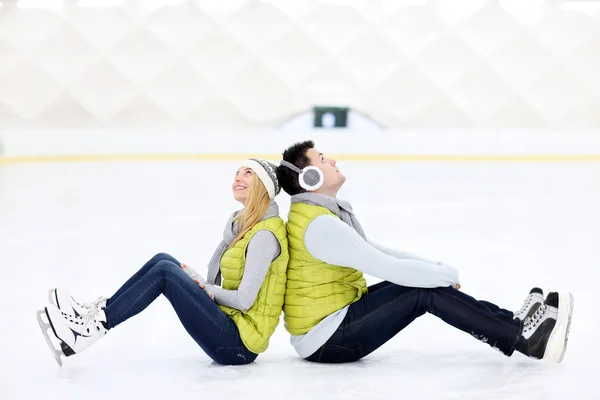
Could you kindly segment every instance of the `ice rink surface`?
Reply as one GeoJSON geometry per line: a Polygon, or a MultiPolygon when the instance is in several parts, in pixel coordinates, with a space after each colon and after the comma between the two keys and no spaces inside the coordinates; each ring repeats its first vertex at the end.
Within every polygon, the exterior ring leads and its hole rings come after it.
{"type": "MultiPolygon", "coordinates": [[[[576,301],[568,349],[563,363],[555,366],[516,354],[510,359],[428,314],[419,319],[377,351],[358,363],[342,365],[316,365],[300,360],[289,343],[288,335],[281,322],[268,349],[251,366],[225,367],[214,364],[185,332],[164,296],[140,314],[109,332],[107,336],[83,353],[67,359],[61,369],[54,361],[36,323],[35,311],[45,306],[47,289],[56,286],[67,287],[78,300],[89,301],[100,295],[109,296],[146,261],[158,252],[166,252],[204,272],[229,214],[239,207],[231,198],[230,185],[237,162],[174,161],[170,162],[59,163],[0,165],[0,266],[2,273],[0,297],[0,339],[4,346],[0,360],[0,399],[27,399],[286,399],[600,399],[598,372],[600,321],[600,163],[432,163],[337,163],[348,180],[339,197],[351,201],[367,235],[383,243],[458,267],[464,292],[516,311],[532,286],[573,292],[576,301]]],[[[284,218],[290,205],[288,195],[277,198],[284,218]]]]}

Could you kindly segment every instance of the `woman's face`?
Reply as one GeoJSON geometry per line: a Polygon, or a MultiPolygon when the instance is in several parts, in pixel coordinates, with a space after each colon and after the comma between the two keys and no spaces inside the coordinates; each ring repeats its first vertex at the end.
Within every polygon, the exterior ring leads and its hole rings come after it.
{"type": "Polygon", "coordinates": [[[255,175],[252,169],[246,167],[242,167],[238,169],[235,175],[232,186],[233,195],[235,200],[245,205],[246,200],[249,196],[250,188],[254,179],[255,175]]]}

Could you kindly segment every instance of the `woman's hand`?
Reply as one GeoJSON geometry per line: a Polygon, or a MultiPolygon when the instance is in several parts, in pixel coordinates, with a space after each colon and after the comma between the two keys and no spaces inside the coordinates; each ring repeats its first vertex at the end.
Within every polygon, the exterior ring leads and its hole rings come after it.
{"type": "Polygon", "coordinates": [[[214,294],[210,292],[207,288],[207,282],[201,274],[200,274],[191,267],[183,263],[181,263],[181,267],[186,274],[188,274],[198,286],[206,292],[210,298],[214,300],[214,294]]]}

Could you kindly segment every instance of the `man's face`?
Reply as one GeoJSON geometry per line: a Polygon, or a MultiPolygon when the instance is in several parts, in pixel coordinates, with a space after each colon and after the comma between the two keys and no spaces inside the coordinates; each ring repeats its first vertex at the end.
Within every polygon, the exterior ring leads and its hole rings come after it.
{"type": "Polygon", "coordinates": [[[332,190],[336,193],[346,180],[346,178],[336,166],[336,160],[327,158],[318,150],[314,148],[310,148],[306,153],[311,165],[317,167],[322,171],[324,178],[324,183],[321,189],[317,190],[320,192],[331,192],[332,190]]]}

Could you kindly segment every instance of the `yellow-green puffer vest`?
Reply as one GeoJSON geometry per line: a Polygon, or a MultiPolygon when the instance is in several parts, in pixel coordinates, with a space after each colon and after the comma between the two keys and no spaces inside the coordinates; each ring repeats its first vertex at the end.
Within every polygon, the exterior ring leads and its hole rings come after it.
{"type": "Polygon", "coordinates": [[[254,303],[246,312],[219,304],[220,309],[232,318],[238,329],[244,345],[251,351],[257,354],[264,352],[268,346],[269,340],[278,325],[283,306],[286,287],[286,271],[289,259],[288,252],[288,244],[285,226],[281,217],[272,217],[258,223],[249,231],[231,248],[225,251],[220,261],[220,269],[222,277],[222,288],[229,290],[237,290],[243,278],[247,246],[254,235],[261,230],[268,230],[276,236],[280,246],[280,255],[272,262],[254,303]]]}
{"type": "Polygon", "coordinates": [[[305,245],[304,236],[309,224],[317,217],[323,215],[330,215],[339,218],[326,208],[302,203],[292,203],[286,224],[289,246],[289,262],[287,272],[287,283],[284,308],[284,318],[286,330],[293,335],[301,335],[307,333],[324,318],[334,312],[346,306],[359,300],[368,291],[366,281],[362,273],[356,269],[328,264],[317,259],[310,254],[305,245]]]}

